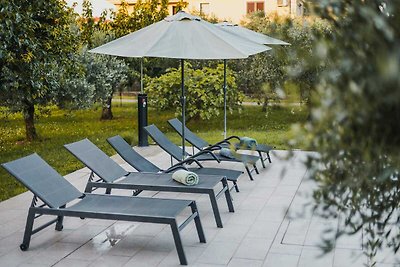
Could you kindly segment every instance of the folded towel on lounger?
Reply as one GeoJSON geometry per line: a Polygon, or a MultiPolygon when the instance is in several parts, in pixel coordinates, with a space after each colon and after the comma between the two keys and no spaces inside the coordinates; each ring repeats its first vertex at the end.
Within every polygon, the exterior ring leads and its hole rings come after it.
{"type": "Polygon", "coordinates": [[[199,178],[197,174],[196,173],[184,170],[180,169],[182,170],[178,170],[173,173],[172,178],[176,181],[189,186],[198,184],[199,180],[199,178]]]}
{"type": "Polygon", "coordinates": [[[222,148],[219,153],[222,156],[227,158],[234,159],[235,157],[233,153],[230,149],[226,148],[222,148]]]}
{"type": "Polygon", "coordinates": [[[240,140],[240,148],[252,149],[256,147],[257,146],[257,142],[254,138],[246,137],[241,137],[240,140]]]}

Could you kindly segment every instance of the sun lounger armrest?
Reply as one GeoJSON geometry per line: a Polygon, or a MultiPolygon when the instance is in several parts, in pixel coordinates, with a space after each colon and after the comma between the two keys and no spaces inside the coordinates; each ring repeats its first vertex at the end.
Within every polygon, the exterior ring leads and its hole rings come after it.
{"type": "Polygon", "coordinates": [[[220,160],[216,157],[214,153],[212,153],[212,150],[216,150],[214,149],[206,149],[202,150],[195,154],[190,157],[191,158],[195,158],[201,155],[206,154],[210,154],[219,164],[220,162],[220,160]]]}
{"type": "Polygon", "coordinates": [[[182,161],[176,164],[177,165],[182,165],[188,163],[186,164],[190,164],[194,162],[201,168],[203,168],[202,164],[196,159],[192,156],[189,157],[182,161]]]}
{"type": "MultiPolygon", "coordinates": [[[[218,150],[222,149],[221,142],[218,143],[213,145],[209,145],[208,147],[202,149],[205,150],[210,150],[208,151],[218,150]]],[[[227,142],[228,144],[230,143],[228,142],[227,142]]]]}
{"type": "Polygon", "coordinates": [[[225,143],[231,144],[230,143],[229,141],[232,139],[237,139],[240,143],[240,137],[238,136],[237,136],[234,135],[230,136],[219,142],[213,145],[214,146],[215,146],[225,143]]]}

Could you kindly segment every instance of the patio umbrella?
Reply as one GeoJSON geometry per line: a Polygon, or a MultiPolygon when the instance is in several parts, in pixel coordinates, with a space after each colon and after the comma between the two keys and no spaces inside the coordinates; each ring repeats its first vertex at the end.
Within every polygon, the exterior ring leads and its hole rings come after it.
{"type": "MultiPolygon", "coordinates": [[[[215,24],[224,30],[233,34],[259,44],[268,45],[291,45],[288,43],[283,41],[248,29],[235,24],[225,21],[217,24],[215,24]]],[[[226,138],[227,132],[227,128],[226,95],[226,67],[227,63],[225,58],[224,60],[224,87],[223,85],[224,93],[224,138],[226,138]]]]}
{"type": "MultiPolygon", "coordinates": [[[[239,59],[271,49],[269,47],[255,43],[249,40],[228,32],[214,25],[203,20],[199,17],[181,11],[173,16],[169,16],[163,20],[91,50],[90,52],[104,54],[127,57],[149,57],[172,58],[180,59],[181,63],[181,92],[182,114],[182,146],[184,152],[185,150],[185,98],[184,75],[184,59],[239,59]]],[[[183,151],[182,158],[186,157],[183,151]]]]}

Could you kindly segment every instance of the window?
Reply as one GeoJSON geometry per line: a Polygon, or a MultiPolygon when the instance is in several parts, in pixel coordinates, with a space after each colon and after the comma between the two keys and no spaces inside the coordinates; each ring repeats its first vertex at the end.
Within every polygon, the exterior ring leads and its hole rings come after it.
{"type": "Polygon", "coordinates": [[[209,15],[210,12],[209,9],[210,11],[209,7],[209,3],[200,3],[200,14],[205,15],[209,15]]]}
{"type": "Polygon", "coordinates": [[[278,7],[283,7],[288,6],[288,0],[277,0],[277,3],[278,7]]]}
{"type": "Polygon", "coordinates": [[[264,2],[247,2],[247,12],[248,14],[251,13],[258,11],[264,11],[264,2]]]}
{"type": "Polygon", "coordinates": [[[177,6],[172,6],[172,15],[175,15],[178,11],[179,13],[179,10],[177,6]]]}

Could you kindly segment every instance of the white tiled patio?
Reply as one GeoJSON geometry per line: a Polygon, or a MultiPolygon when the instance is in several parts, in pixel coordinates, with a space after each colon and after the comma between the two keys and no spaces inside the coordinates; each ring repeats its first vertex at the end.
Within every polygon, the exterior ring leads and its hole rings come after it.
{"type": "MultiPolygon", "coordinates": [[[[241,193],[231,192],[234,199],[235,213],[229,213],[224,198],[219,199],[219,205],[224,225],[222,229],[216,227],[209,200],[207,195],[172,193],[145,192],[140,195],[169,198],[193,199],[197,201],[207,241],[204,245],[199,243],[194,224],[189,224],[181,233],[188,262],[192,266],[273,266],[284,267],[301,266],[308,267],[317,266],[330,267],[362,266],[366,261],[360,244],[361,234],[340,239],[332,252],[321,256],[321,237],[325,235],[324,230],[331,228],[336,229],[340,223],[336,220],[327,221],[313,215],[309,206],[314,185],[307,177],[307,170],[303,163],[308,153],[296,151],[290,160],[285,160],[286,151],[276,151],[272,156],[273,163],[263,170],[259,163],[260,175],[255,175],[255,181],[248,180],[247,174],[243,174],[239,182],[241,193]]],[[[178,266],[179,262],[169,226],[162,225],[73,218],[65,218],[63,231],[59,232],[52,226],[33,236],[29,250],[23,253],[19,248],[23,235],[27,211],[33,196],[28,192],[0,203],[0,266],[149,266],[178,266]]],[[[145,156],[159,166],[165,168],[169,166],[170,158],[155,146],[138,149],[145,156]]],[[[87,169],[82,169],[66,176],[79,190],[83,191],[89,173],[87,169]]],[[[395,259],[381,256],[378,266],[392,266],[395,259]]],[[[241,164],[229,163],[221,163],[221,167],[241,170],[241,164]]],[[[126,169],[131,170],[124,161],[115,155],[114,159],[126,169]]],[[[132,192],[115,190],[114,193],[128,195],[132,192]]],[[[216,166],[208,162],[206,166],[216,166]]],[[[48,219],[41,217],[38,221],[48,219]]]]}

